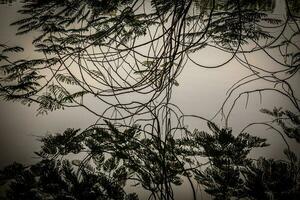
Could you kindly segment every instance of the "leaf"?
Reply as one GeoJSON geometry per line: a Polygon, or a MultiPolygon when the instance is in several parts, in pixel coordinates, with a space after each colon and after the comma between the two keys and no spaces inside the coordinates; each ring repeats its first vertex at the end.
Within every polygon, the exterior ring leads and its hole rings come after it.
{"type": "Polygon", "coordinates": [[[103,166],[103,170],[107,172],[109,172],[113,170],[117,167],[117,163],[115,158],[113,157],[112,157],[108,159],[104,162],[103,166]]]}
{"type": "Polygon", "coordinates": [[[25,50],[21,47],[17,46],[14,47],[11,47],[7,48],[2,51],[3,53],[8,52],[21,52],[25,50]]]}
{"type": "Polygon", "coordinates": [[[210,121],[208,121],[207,124],[210,130],[214,132],[215,133],[219,133],[220,131],[220,130],[216,124],[210,121]]]}
{"type": "Polygon", "coordinates": [[[180,177],[176,176],[174,178],[173,176],[172,183],[176,185],[178,185],[176,186],[182,185],[183,181],[180,177]]]}
{"type": "Polygon", "coordinates": [[[73,85],[78,85],[78,80],[77,80],[72,76],[70,75],[58,74],[55,76],[58,81],[68,84],[73,85]]]}
{"type": "Polygon", "coordinates": [[[145,60],[147,61],[143,61],[142,64],[143,65],[147,67],[149,67],[153,66],[154,62],[155,61],[151,61],[145,60]]]}
{"type": "Polygon", "coordinates": [[[173,80],[173,82],[175,86],[179,86],[179,83],[175,80],[173,80]]]}
{"type": "Polygon", "coordinates": [[[287,157],[292,163],[296,163],[298,159],[297,158],[296,154],[288,149],[284,149],[284,153],[287,157]]]}
{"type": "Polygon", "coordinates": [[[138,70],[140,71],[135,71],[134,74],[143,74],[151,71],[149,70],[138,70]]]}

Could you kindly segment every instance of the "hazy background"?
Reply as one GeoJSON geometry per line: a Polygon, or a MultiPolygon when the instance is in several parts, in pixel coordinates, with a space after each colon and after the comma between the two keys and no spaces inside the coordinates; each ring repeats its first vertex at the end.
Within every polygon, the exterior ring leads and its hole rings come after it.
{"type": "MultiPolygon", "coordinates": [[[[34,161],[34,151],[38,151],[40,144],[37,140],[40,136],[52,133],[61,132],[67,128],[80,128],[84,129],[96,121],[96,117],[82,109],[67,109],[59,111],[55,111],[46,115],[36,116],[36,106],[29,107],[16,103],[0,101],[0,168],[14,161],[29,163],[34,161]]],[[[226,97],[226,91],[237,81],[241,78],[249,74],[249,72],[235,61],[221,68],[208,70],[191,65],[187,65],[178,79],[179,86],[174,88],[172,102],[179,106],[185,114],[199,115],[210,119],[220,108],[226,97]]],[[[262,102],[261,104],[259,94],[253,94],[249,96],[248,106],[245,108],[246,100],[246,96],[242,97],[238,102],[229,120],[229,125],[237,132],[251,122],[257,122],[271,119],[267,116],[259,112],[259,108],[265,108],[272,109],[274,106],[286,109],[292,108],[289,102],[282,96],[272,93],[264,93],[262,102]]],[[[14,4],[13,6],[5,5],[0,5],[0,33],[1,43],[13,45],[19,45],[25,48],[25,56],[30,57],[32,53],[30,36],[15,36],[16,27],[9,27],[9,24],[19,18],[15,11],[19,8],[14,4]]],[[[252,134],[267,138],[271,146],[253,154],[254,157],[262,156],[279,158],[283,157],[282,151],[285,147],[279,135],[258,126],[248,130],[252,134]]],[[[226,59],[226,55],[216,51],[208,50],[201,53],[198,58],[202,64],[215,64],[218,62],[222,63],[222,59],[226,59]]],[[[260,54],[256,54],[250,57],[250,61],[264,66],[275,67],[276,65],[266,55],[260,54]]],[[[186,122],[191,130],[198,128],[199,130],[206,129],[205,123],[195,119],[187,118],[186,122]]],[[[252,85],[247,88],[261,87],[262,81],[252,85]]],[[[297,75],[293,84],[295,86],[299,85],[299,75],[297,75]]],[[[299,152],[295,144],[291,142],[291,146],[294,151],[299,152]]],[[[216,122],[221,125],[225,123],[217,118],[216,122]]],[[[295,87],[298,95],[300,91],[299,87],[295,87]]],[[[101,107],[100,111],[106,107],[101,107]]]]}

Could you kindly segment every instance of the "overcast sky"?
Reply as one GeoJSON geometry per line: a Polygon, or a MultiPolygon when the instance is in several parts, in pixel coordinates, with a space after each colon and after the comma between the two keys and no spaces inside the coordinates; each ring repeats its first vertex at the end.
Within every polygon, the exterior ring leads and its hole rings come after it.
{"type": "MultiPolygon", "coordinates": [[[[23,162],[27,163],[32,161],[33,151],[38,150],[39,146],[37,138],[48,133],[60,132],[68,128],[86,128],[97,120],[95,116],[81,109],[68,109],[60,111],[56,111],[42,116],[36,116],[36,106],[27,107],[18,103],[5,102],[0,101],[0,167],[15,161],[23,162]]],[[[221,68],[208,70],[194,66],[191,64],[186,66],[180,77],[178,78],[179,86],[174,88],[174,92],[172,98],[172,102],[178,105],[185,114],[191,114],[203,116],[207,118],[211,119],[221,106],[226,97],[226,92],[237,80],[251,73],[234,61],[221,68]]],[[[246,101],[246,97],[242,97],[235,108],[229,120],[229,124],[234,130],[238,131],[251,122],[256,122],[271,119],[259,112],[259,108],[267,108],[271,109],[275,106],[293,109],[289,102],[282,96],[271,93],[265,93],[261,104],[259,94],[254,94],[249,97],[249,105],[245,107],[246,101]]],[[[15,28],[9,27],[9,24],[19,17],[16,14],[17,6],[0,5],[0,28],[1,43],[23,46],[26,50],[25,55],[30,57],[31,43],[30,36],[15,36],[15,28]]],[[[269,143],[272,144],[271,148],[267,148],[259,152],[255,152],[255,156],[282,157],[282,150],[284,147],[280,136],[266,130],[266,127],[257,127],[250,130],[255,135],[267,138],[269,143]]],[[[198,55],[198,59],[205,64],[215,64],[225,59],[227,55],[211,50],[207,50],[198,55]]],[[[277,66],[265,55],[261,53],[250,56],[250,61],[266,66],[277,66]]],[[[205,124],[199,120],[191,119],[187,119],[187,123],[191,130],[195,128],[202,129],[205,124]]],[[[261,87],[262,81],[248,86],[253,88],[257,87],[261,87]]],[[[294,82],[294,87],[299,81],[299,74],[294,82]]],[[[299,87],[295,87],[298,95],[300,94],[299,87]]],[[[296,146],[293,142],[292,147],[297,151],[296,146]]],[[[217,117],[217,122],[223,124],[217,117]]]]}

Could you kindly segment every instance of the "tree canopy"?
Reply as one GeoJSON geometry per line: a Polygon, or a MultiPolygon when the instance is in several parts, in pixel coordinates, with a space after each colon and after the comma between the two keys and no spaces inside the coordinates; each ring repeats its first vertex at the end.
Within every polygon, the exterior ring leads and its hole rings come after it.
{"type": "MultiPolygon", "coordinates": [[[[148,199],[175,200],[175,186],[187,184],[194,200],[199,198],[197,186],[201,187],[214,199],[295,199],[299,194],[300,178],[299,174],[300,162],[289,145],[290,141],[300,142],[300,105],[293,81],[299,82],[300,56],[298,40],[300,31],[299,24],[300,2],[296,0],[288,1],[260,0],[88,0],[33,0],[22,2],[21,18],[11,24],[18,29],[16,35],[32,35],[33,58],[21,59],[23,47],[6,44],[0,44],[0,97],[6,101],[16,101],[27,105],[38,104],[37,114],[41,114],[65,108],[81,107],[100,119],[82,131],[70,128],[61,133],[43,137],[41,151],[35,153],[41,158],[37,163],[29,166],[15,163],[1,170],[0,179],[8,186],[6,199],[138,199],[138,195],[134,193],[134,188],[141,188],[148,192],[148,199]],[[250,72],[230,87],[219,112],[211,120],[200,116],[191,116],[207,122],[208,131],[189,130],[184,121],[187,116],[171,101],[173,88],[181,86],[177,79],[188,65],[213,70],[227,65],[234,61],[250,72]],[[269,91],[286,97],[292,106],[292,110],[279,108],[275,104],[273,110],[262,109],[272,120],[265,122],[251,123],[240,132],[233,131],[229,124],[229,117],[238,100],[243,96],[247,97],[247,105],[250,94],[259,94],[261,99],[269,91]],[[287,159],[281,160],[263,158],[255,159],[249,156],[253,149],[268,147],[267,140],[248,133],[248,128],[257,125],[265,126],[281,136],[286,146],[284,153],[287,159]],[[208,65],[196,56],[208,50],[227,54],[228,59],[214,65],[208,65]],[[257,65],[250,56],[264,53],[277,66],[257,65]],[[268,83],[258,88],[242,89],[254,82],[268,83]],[[219,127],[213,120],[220,115],[224,123],[219,127]],[[95,108],[100,104],[105,106],[104,110],[95,108]],[[68,157],[75,154],[78,159],[72,160],[68,157]],[[131,189],[125,189],[129,184],[131,189]]],[[[1,1],[0,4],[10,3],[14,1],[1,1]]]]}

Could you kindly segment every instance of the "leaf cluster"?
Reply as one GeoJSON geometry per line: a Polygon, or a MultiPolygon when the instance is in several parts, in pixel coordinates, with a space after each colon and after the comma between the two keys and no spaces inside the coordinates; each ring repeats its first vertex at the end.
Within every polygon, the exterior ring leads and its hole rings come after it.
{"type": "Polygon", "coordinates": [[[28,200],[43,200],[47,199],[64,200],[75,200],[86,199],[97,200],[101,199],[118,200],[136,200],[137,196],[134,194],[126,194],[123,188],[119,184],[103,174],[94,174],[86,170],[82,170],[80,176],[76,174],[73,167],[70,162],[66,160],[60,161],[49,160],[45,159],[32,166],[28,167],[16,163],[7,167],[0,172],[2,181],[7,179],[10,180],[10,186],[7,192],[7,199],[12,199],[17,200],[21,199],[28,200]]]}
{"type": "Polygon", "coordinates": [[[279,125],[282,129],[285,134],[286,135],[290,138],[296,140],[299,144],[300,142],[300,116],[289,110],[282,110],[282,108],[277,108],[275,106],[273,110],[263,109],[261,109],[261,112],[271,116],[273,117],[273,122],[279,125]]]}

